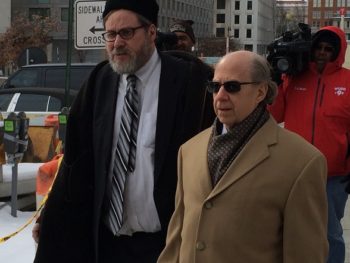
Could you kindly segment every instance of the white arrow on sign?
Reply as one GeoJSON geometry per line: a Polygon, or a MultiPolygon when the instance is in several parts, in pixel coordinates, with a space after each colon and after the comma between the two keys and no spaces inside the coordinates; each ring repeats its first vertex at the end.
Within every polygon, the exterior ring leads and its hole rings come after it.
{"type": "Polygon", "coordinates": [[[103,39],[102,34],[105,30],[104,31],[103,20],[102,16],[104,9],[105,5],[105,1],[81,1],[79,0],[75,2],[75,20],[76,24],[75,37],[75,49],[101,49],[105,48],[105,42],[103,39]]]}

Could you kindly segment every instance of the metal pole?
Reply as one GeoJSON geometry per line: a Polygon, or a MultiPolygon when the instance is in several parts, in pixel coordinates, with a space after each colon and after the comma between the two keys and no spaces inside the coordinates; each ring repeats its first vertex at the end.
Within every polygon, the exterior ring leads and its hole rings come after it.
{"type": "Polygon", "coordinates": [[[232,28],[228,27],[227,29],[226,44],[226,54],[229,53],[230,49],[229,45],[230,37],[230,29],[232,28]]]}
{"type": "Polygon", "coordinates": [[[68,22],[68,26],[67,35],[68,33],[67,42],[67,52],[66,63],[65,82],[65,106],[69,106],[68,103],[69,94],[70,86],[70,73],[71,63],[72,43],[72,38],[73,18],[73,0],[69,0],[69,11],[68,22]]]}
{"type": "Polygon", "coordinates": [[[27,47],[26,52],[26,65],[29,65],[29,57],[30,53],[29,55],[29,50],[27,47]]]}
{"type": "Polygon", "coordinates": [[[18,172],[18,166],[17,162],[15,162],[12,167],[12,180],[11,189],[12,187],[11,196],[11,214],[13,217],[17,217],[17,190],[18,172]]]}
{"type": "Polygon", "coordinates": [[[229,53],[229,36],[227,36],[226,39],[226,54],[229,53]]]}

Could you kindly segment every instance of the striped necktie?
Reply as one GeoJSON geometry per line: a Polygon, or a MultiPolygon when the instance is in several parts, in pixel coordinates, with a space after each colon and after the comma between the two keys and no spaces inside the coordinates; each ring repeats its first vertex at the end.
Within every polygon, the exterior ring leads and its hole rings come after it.
{"type": "Polygon", "coordinates": [[[127,78],[127,90],[126,92],[121,120],[120,128],[115,155],[112,180],[111,192],[110,207],[107,222],[108,225],[113,234],[116,235],[120,229],[123,222],[123,211],[124,191],[126,178],[128,174],[134,171],[136,156],[136,146],[138,122],[139,119],[138,114],[138,96],[136,86],[137,77],[134,75],[129,75],[127,78]]]}

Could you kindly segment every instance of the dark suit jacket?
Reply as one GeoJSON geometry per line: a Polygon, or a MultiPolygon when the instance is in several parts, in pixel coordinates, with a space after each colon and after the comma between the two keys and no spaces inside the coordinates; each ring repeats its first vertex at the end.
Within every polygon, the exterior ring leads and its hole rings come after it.
{"type": "MultiPolygon", "coordinates": [[[[114,73],[107,62],[102,62],[94,70],[79,94],[71,109],[67,126],[65,155],[42,216],[41,224],[40,239],[36,255],[35,262],[97,262],[98,239],[101,216],[105,213],[104,202],[105,204],[107,182],[111,153],[114,117],[116,104],[119,75],[114,73]]],[[[154,198],[162,228],[162,232],[165,240],[167,226],[174,208],[174,201],[176,185],[176,159],[179,146],[206,126],[199,124],[202,114],[202,107],[196,107],[204,101],[205,90],[203,77],[195,76],[200,80],[197,86],[193,87],[193,64],[164,54],[161,56],[162,64],[159,91],[158,114],[156,127],[154,175],[155,180],[154,191],[154,198]]],[[[206,112],[204,116],[210,116],[206,123],[211,123],[213,112],[206,112]]]]}

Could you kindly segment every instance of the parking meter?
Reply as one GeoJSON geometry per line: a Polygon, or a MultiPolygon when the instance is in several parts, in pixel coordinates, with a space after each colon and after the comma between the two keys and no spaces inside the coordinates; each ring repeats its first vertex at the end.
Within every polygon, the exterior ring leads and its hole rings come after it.
{"type": "Polygon", "coordinates": [[[69,109],[67,107],[63,107],[61,111],[58,116],[59,124],[59,138],[62,142],[62,144],[63,146],[65,141],[66,127],[69,113],[69,109]]]}
{"type": "Polygon", "coordinates": [[[4,148],[6,153],[9,154],[13,154],[13,155],[17,153],[19,149],[19,144],[18,142],[19,136],[20,120],[14,112],[11,112],[4,121],[4,148]]]}
{"type": "Polygon", "coordinates": [[[4,148],[6,155],[7,159],[7,163],[14,164],[20,162],[22,158],[24,153],[27,149],[28,142],[28,138],[29,120],[26,116],[24,112],[20,112],[18,115],[12,111],[4,121],[4,148]]]}
{"type": "Polygon", "coordinates": [[[28,140],[28,136],[29,120],[24,112],[20,112],[18,115],[12,111],[4,121],[4,146],[6,157],[6,162],[12,165],[12,171],[11,194],[11,213],[15,218],[17,215],[17,193],[18,171],[18,164],[21,160],[27,148],[28,140]]]}
{"type": "Polygon", "coordinates": [[[27,149],[28,143],[28,136],[29,122],[29,118],[27,118],[25,113],[23,112],[19,112],[18,115],[17,115],[20,121],[19,133],[19,137],[20,141],[18,152],[20,153],[24,153],[27,149]]]}
{"type": "Polygon", "coordinates": [[[3,142],[4,132],[4,125],[3,116],[0,112],[0,144],[4,143],[3,142]]]}

